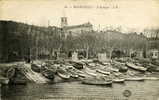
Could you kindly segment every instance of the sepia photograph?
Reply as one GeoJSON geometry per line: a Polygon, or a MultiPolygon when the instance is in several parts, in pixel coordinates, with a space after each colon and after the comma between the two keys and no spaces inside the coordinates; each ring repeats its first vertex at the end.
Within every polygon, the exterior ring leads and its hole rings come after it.
{"type": "Polygon", "coordinates": [[[159,0],[0,0],[0,100],[159,100],[159,0]]]}

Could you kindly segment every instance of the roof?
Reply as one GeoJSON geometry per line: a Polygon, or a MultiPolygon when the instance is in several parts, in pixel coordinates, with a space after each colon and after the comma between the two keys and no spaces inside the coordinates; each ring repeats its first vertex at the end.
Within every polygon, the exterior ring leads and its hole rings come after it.
{"type": "Polygon", "coordinates": [[[92,27],[92,24],[88,22],[88,23],[81,24],[79,25],[67,26],[63,27],[66,29],[81,28],[82,27],[92,27]]]}

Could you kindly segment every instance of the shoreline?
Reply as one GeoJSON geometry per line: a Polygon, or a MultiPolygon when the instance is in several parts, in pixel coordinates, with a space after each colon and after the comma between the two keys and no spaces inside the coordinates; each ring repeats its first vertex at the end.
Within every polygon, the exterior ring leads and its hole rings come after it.
{"type": "MultiPolygon", "coordinates": [[[[121,72],[119,71],[119,67],[114,67],[117,66],[121,66],[119,62],[115,63],[109,62],[104,63],[100,62],[101,63],[90,61],[84,60],[83,62],[81,61],[74,61],[64,60],[64,61],[59,63],[57,60],[56,64],[54,61],[47,60],[43,61],[33,61],[33,63],[18,62],[10,63],[1,63],[0,66],[1,76],[5,77],[7,79],[4,75],[5,75],[9,68],[19,68],[24,72],[23,70],[27,70],[22,74],[27,74],[31,76],[28,76],[28,77],[24,75],[25,78],[31,77],[25,82],[27,83],[30,81],[34,83],[38,82],[41,83],[57,84],[58,83],[68,82],[81,81],[81,83],[83,79],[93,79],[93,80],[102,79],[104,83],[104,80],[101,78],[104,77],[108,80],[109,79],[108,76],[111,78],[113,84],[114,83],[121,83],[127,81],[134,81],[153,80],[159,80],[159,73],[157,72],[150,72],[146,71],[144,72],[140,72],[140,71],[128,68],[126,72],[121,72]],[[82,72],[82,76],[84,74],[87,75],[83,78],[81,76],[76,78],[73,76],[67,79],[63,79],[64,76],[59,76],[56,71],[56,74],[54,74],[54,79],[52,80],[48,79],[48,76],[47,77],[43,76],[44,74],[41,73],[42,72],[34,72],[37,70],[33,69],[32,70],[32,65],[34,62],[35,68],[39,66],[46,66],[43,68],[47,67],[47,70],[45,69],[46,71],[51,68],[52,67],[50,66],[55,67],[55,65],[62,65],[61,69],[59,70],[65,70],[69,75],[69,76],[74,74],[77,75],[78,75],[79,71],[82,72]],[[103,72],[106,70],[101,71],[101,72],[97,70],[101,68],[99,67],[103,67],[107,69],[108,70],[107,73],[103,72]],[[79,66],[83,65],[82,70],[77,68],[81,68],[79,66]],[[76,66],[72,65],[73,62],[76,66]],[[46,81],[44,80],[50,80],[48,81],[44,82],[46,81]],[[73,72],[69,73],[72,70],[73,72]],[[86,64],[86,65],[84,64],[85,62],[86,64]],[[116,64],[118,65],[113,65],[116,64]],[[71,69],[74,69],[74,71],[73,70],[71,69]],[[52,64],[53,62],[53,66],[52,64]],[[109,75],[108,73],[109,71],[109,75]],[[105,75],[106,73],[107,75],[105,75]],[[43,77],[42,79],[42,75],[43,77]],[[47,65],[48,64],[50,65],[47,65]],[[34,78],[31,78],[32,77],[34,78]],[[34,80],[35,79],[37,80],[34,80]]],[[[46,75],[50,75],[47,73],[45,73],[45,76],[46,75]]],[[[64,75],[64,73],[59,74],[62,75],[64,75]]],[[[18,76],[16,79],[19,79],[18,76]]],[[[13,82],[14,80],[14,79],[12,80],[13,82]]],[[[1,82],[2,84],[4,83],[2,82],[1,82]]],[[[52,71],[51,73],[53,73],[52,71]]],[[[3,81],[5,81],[4,79],[3,81]]],[[[21,78],[21,75],[20,76],[21,78]]],[[[22,82],[23,84],[23,81],[22,82]]]]}

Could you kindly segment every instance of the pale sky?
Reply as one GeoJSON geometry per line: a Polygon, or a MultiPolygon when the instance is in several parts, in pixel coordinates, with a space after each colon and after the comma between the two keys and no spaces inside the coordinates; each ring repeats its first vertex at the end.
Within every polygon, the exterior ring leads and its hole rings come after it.
{"type": "Polygon", "coordinates": [[[68,24],[71,25],[75,25],[84,23],[89,21],[93,24],[95,29],[101,28],[100,29],[107,27],[105,26],[111,26],[116,27],[121,26],[124,30],[130,29],[141,30],[145,28],[154,28],[159,27],[159,0],[97,0],[84,0],[0,0],[0,19],[3,20],[10,20],[22,22],[25,22],[29,24],[39,25],[46,26],[48,25],[48,21],[51,26],[60,26],[60,17],[64,16],[68,17],[68,24]],[[83,8],[75,8],[72,6],[86,6],[83,8]],[[97,8],[97,6],[103,6],[108,8],[97,8]],[[64,8],[67,6],[69,8],[64,8]],[[118,8],[113,8],[116,7],[118,8]]]}

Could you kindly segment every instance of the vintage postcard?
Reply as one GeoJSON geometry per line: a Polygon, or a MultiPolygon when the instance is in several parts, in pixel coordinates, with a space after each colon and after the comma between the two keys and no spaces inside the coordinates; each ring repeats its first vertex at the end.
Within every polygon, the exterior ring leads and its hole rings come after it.
{"type": "Polygon", "coordinates": [[[0,0],[0,88],[0,100],[159,100],[159,0],[0,0]]]}

